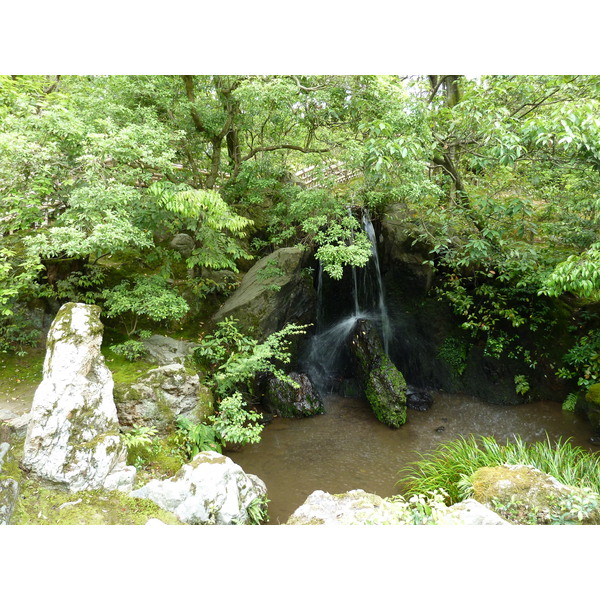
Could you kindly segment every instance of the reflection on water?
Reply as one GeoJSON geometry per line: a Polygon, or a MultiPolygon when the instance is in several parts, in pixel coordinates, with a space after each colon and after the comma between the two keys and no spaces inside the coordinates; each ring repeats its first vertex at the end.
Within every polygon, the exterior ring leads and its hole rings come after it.
{"type": "Polygon", "coordinates": [[[359,489],[385,496],[402,493],[396,485],[398,471],[408,463],[418,459],[418,453],[431,452],[438,444],[471,434],[492,436],[501,442],[512,439],[514,433],[527,442],[546,440],[546,433],[552,441],[571,437],[574,443],[593,451],[598,449],[589,444],[590,428],[581,417],[561,410],[560,403],[537,403],[507,407],[488,404],[474,398],[445,394],[434,394],[434,406],[426,412],[409,411],[407,423],[397,430],[392,430],[375,419],[367,402],[361,399],[330,396],[325,400],[326,414],[304,419],[277,418],[263,430],[261,443],[227,454],[248,473],[255,474],[265,482],[270,500],[269,513],[271,524],[285,523],[294,510],[304,502],[309,494],[316,490],[338,493],[359,489]]]}

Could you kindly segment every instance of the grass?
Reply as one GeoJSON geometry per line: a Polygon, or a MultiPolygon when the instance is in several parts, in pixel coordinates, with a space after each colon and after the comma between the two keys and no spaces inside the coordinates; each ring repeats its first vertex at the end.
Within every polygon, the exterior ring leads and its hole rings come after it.
{"type": "Polygon", "coordinates": [[[441,445],[430,453],[421,455],[421,459],[410,464],[399,473],[401,477],[397,484],[409,489],[407,493],[426,494],[441,488],[448,492],[450,503],[460,502],[470,496],[470,487],[464,483],[479,468],[496,466],[504,464],[517,464],[530,465],[552,476],[565,485],[590,488],[595,492],[600,493],[600,453],[591,453],[580,447],[572,445],[569,439],[565,440],[559,439],[554,445],[548,440],[527,444],[516,435],[514,442],[501,445],[492,437],[471,437],[461,438],[441,445]]]}

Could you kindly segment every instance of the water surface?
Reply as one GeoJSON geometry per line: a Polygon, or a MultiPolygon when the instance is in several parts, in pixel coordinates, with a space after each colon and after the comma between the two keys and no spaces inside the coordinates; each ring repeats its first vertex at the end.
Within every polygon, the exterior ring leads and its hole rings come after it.
{"type": "Polygon", "coordinates": [[[590,427],[581,417],[562,410],[560,404],[540,402],[517,406],[491,405],[472,397],[435,393],[433,408],[424,412],[409,410],[407,423],[395,431],[375,419],[366,399],[330,396],[325,399],[326,414],[303,419],[275,418],[264,430],[260,444],[248,446],[227,454],[248,473],[255,474],[265,482],[268,490],[270,524],[283,524],[315,489],[339,494],[354,489],[362,489],[385,497],[403,492],[396,484],[399,471],[408,463],[419,459],[418,454],[433,450],[438,444],[471,434],[493,436],[500,442],[510,441],[516,433],[526,442],[544,441],[547,434],[551,441],[571,437],[574,443],[593,451],[599,449],[589,444],[590,427]]]}

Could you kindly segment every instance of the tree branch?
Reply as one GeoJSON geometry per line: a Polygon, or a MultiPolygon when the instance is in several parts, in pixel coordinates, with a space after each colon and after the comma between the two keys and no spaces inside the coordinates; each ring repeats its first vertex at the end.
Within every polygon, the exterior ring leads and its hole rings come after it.
{"type": "Polygon", "coordinates": [[[242,158],[242,162],[250,159],[260,152],[269,152],[283,149],[287,149],[294,150],[305,153],[325,153],[330,151],[330,148],[316,149],[312,149],[304,147],[294,145],[290,144],[279,144],[281,145],[269,146],[264,146],[256,148],[250,151],[246,156],[242,158]]]}

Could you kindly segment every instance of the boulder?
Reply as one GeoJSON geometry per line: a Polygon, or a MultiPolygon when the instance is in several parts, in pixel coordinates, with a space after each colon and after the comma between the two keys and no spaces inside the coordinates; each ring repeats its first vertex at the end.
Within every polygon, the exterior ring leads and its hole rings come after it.
{"type": "Polygon", "coordinates": [[[411,236],[408,225],[413,217],[402,204],[392,204],[388,208],[382,220],[381,226],[382,248],[382,261],[384,268],[387,272],[392,272],[394,276],[400,278],[405,287],[417,293],[427,292],[431,287],[433,279],[433,268],[425,261],[430,258],[429,248],[418,242],[411,236]]]}
{"type": "Polygon", "coordinates": [[[349,345],[357,378],[364,394],[369,401],[374,413],[378,420],[392,427],[396,428],[406,423],[406,383],[402,374],[395,366],[385,352],[380,336],[372,322],[364,319],[358,319],[351,337],[349,345]]]}
{"type": "Polygon", "coordinates": [[[316,304],[316,296],[311,277],[304,273],[305,252],[298,248],[281,248],[260,260],[246,273],[239,286],[212,318],[213,322],[218,323],[228,317],[234,317],[246,333],[253,335],[262,340],[272,333],[281,329],[288,323],[306,324],[310,323],[314,315],[316,304]]]}
{"type": "Polygon", "coordinates": [[[359,489],[350,491],[346,493],[333,495],[321,490],[317,490],[310,494],[302,506],[295,510],[288,520],[286,525],[346,525],[360,523],[364,514],[371,514],[375,511],[380,512],[384,509],[386,503],[384,499],[378,496],[359,489]]]}
{"type": "Polygon", "coordinates": [[[527,524],[574,523],[587,524],[600,524],[600,498],[597,494],[578,488],[562,484],[551,476],[531,466],[523,465],[501,465],[503,466],[479,468],[471,477],[471,483],[473,487],[473,498],[513,523],[527,524]],[[577,508],[571,512],[572,507],[582,507],[580,515],[577,508]]]}
{"type": "Polygon", "coordinates": [[[193,238],[188,234],[182,233],[177,233],[172,239],[169,244],[171,248],[179,252],[185,258],[190,257],[195,247],[195,242],[193,238]]]}
{"type": "Polygon", "coordinates": [[[245,474],[241,468],[227,457],[212,451],[198,453],[191,462],[183,466],[175,476],[166,480],[152,480],[144,486],[130,493],[134,497],[150,499],[162,508],[175,514],[182,522],[195,525],[208,524],[226,525],[231,524],[246,524],[254,522],[255,511],[266,511],[266,486],[257,476],[245,474]]]}
{"type": "Polygon", "coordinates": [[[143,340],[144,347],[151,360],[160,366],[170,365],[175,363],[184,364],[187,358],[199,344],[184,340],[180,340],[157,334],[143,340]]]}
{"type": "Polygon", "coordinates": [[[18,471],[18,466],[10,451],[12,446],[7,442],[0,443],[0,525],[5,525],[9,524],[17,502],[19,491],[19,484],[13,472],[18,471]]]}
{"type": "Polygon", "coordinates": [[[172,364],[150,370],[131,384],[119,383],[115,385],[114,394],[120,426],[155,426],[159,432],[164,433],[175,421],[179,415],[188,418],[193,422],[200,422],[213,413],[213,399],[211,391],[200,383],[198,374],[189,373],[182,364],[172,364]]]}
{"type": "Polygon", "coordinates": [[[109,473],[125,469],[126,449],[121,441],[116,408],[113,398],[113,381],[111,372],[106,366],[100,350],[103,330],[99,307],[82,304],[68,303],[61,307],[53,322],[48,335],[42,382],[35,392],[24,446],[23,467],[42,480],[73,492],[101,488],[109,473]]]}
{"type": "Polygon", "coordinates": [[[584,409],[586,415],[591,425],[594,436],[600,436],[600,383],[596,383],[589,388],[585,396],[584,409]]]}
{"type": "Polygon", "coordinates": [[[433,399],[431,393],[425,390],[415,388],[411,386],[407,386],[406,393],[407,403],[407,407],[413,410],[426,411],[432,407],[433,403],[433,399]]]}
{"type": "Polygon", "coordinates": [[[296,388],[274,377],[269,378],[265,395],[262,402],[265,410],[282,417],[306,417],[324,413],[323,399],[313,387],[311,382],[306,374],[291,372],[288,376],[300,386],[296,388]]]}
{"type": "Polygon", "coordinates": [[[473,499],[468,499],[464,501],[450,506],[444,514],[437,521],[437,525],[510,525],[510,523],[502,518],[495,512],[473,499]]]}

